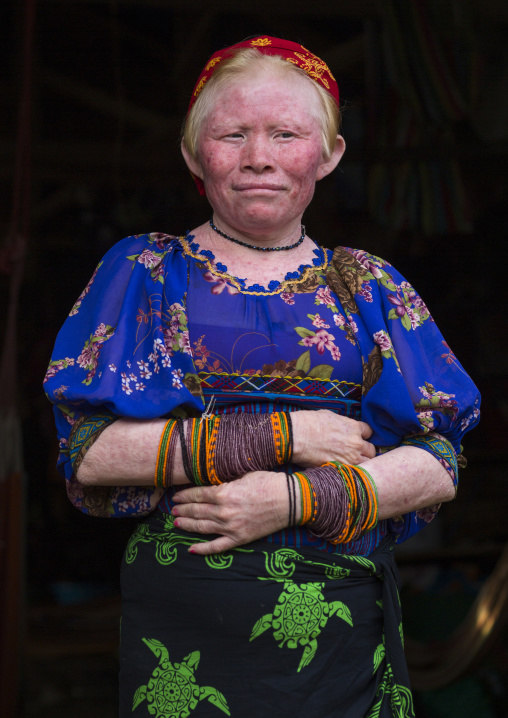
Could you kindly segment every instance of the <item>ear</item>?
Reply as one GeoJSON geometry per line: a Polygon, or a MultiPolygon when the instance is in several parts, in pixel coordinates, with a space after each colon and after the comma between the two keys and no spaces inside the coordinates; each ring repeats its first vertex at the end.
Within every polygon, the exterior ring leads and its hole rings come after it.
{"type": "Polygon", "coordinates": [[[188,168],[192,174],[203,180],[203,172],[200,163],[198,159],[191,156],[184,143],[182,139],[181,146],[181,151],[188,168]]]}
{"type": "Polygon", "coordinates": [[[316,177],[316,180],[320,180],[330,174],[337,166],[345,150],[345,141],[341,135],[337,135],[337,139],[335,147],[331,157],[327,160],[323,160],[318,169],[316,177]]]}

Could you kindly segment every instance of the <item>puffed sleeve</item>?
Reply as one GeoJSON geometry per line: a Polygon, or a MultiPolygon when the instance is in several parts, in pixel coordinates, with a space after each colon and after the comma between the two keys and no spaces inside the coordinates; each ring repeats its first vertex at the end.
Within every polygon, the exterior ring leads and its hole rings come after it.
{"type": "MultiPolygon", "coordinates": [[[[190,346],[186,312],[187,266],[178,238],[159,234],[146,234],[127,237],[114,246],[102,259],[88,284],[73,307],[57,338],[44,383],[46,394],[53,403],[60,446],[58,469],[67,480],[70,499],[83,511],[97,514],[96,497],[87,501],[74,476],[69,440],[74,426],[94,427],[94,417],[110,416],[143,419],[201,413],[203,404],[190,346]]],[[[144,513],[149,510],[149,490],[125,487],[109,492],[106,501],[108,515],[121,516],[144,513]]]]}
{"type": "MultiPolygon", "coordinates": [[[[336,248],[327,277],[327,282],[339,297],[354,332],[362,356],[363,372],[362,419],[372,427],[373,434],[370,441],[380,447],[398,446],[405,437],[435,432],[444,437],[459,455],[464,434],[478,423],[480,412],[480,396],[478,390],[441,334],[425,303],[408,281],[386,261],[360,250],[336,248]]],[[[399,524],[398,531],[404,539],[416,532],[431,514],[422,510],[421,517],[415,512],[404,517],[404,530],[399,524]]]]}

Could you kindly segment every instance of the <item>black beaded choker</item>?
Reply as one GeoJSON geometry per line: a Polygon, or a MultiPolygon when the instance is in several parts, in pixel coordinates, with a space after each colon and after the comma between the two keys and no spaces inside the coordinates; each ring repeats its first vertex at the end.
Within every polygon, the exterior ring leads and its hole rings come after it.
{"type": "Polygon", "coordinates": [[[213,219],[209,219],[209,223],[212,229],[221,236],[232,242],[251,249],[264,252],[275,251],[287,251],[297,247],[304,241],[306,232],[303,223],[301,226],[301,236],[299,240],[293,244],[287,246],[271,247],[262,247],[253,245],[243,242],[228,235],[216,227],[213,222],[213,219]]]}

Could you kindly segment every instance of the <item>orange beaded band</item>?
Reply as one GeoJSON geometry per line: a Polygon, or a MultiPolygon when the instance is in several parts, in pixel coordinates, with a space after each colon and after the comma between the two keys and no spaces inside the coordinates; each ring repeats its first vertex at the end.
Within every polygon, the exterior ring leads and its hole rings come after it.
{"type": "Polygon", "coordinates": [[[316,496],[312,482],[304,472],[295,472],[293,475],[297,481],[300,489],[301,501],[301,517],[297,524],[302,525],[314,521],[316,517],[318,508],[316,496]]]}
{"type": "Polygon", "coordinates": [[[239,478],[250,471],[272,470],[275,466],[289,463],[292,455],[292,426],[289,414],[282,411],[265,415],[235,414],[212,415],[198,419],[177,420],[170,419],[164,427],[159,443],[154,482],[157,487],[166,487],[171,484],[172,468],[177,437],[179,436],[182,449],[182,459],[187,478],[197,485],[216,485],[239,478]]]}
{"type": "Polygon", "coordinates": [[[302,514],[299,524],[307,524],[312,533],[334,544],[351,542],[359,538],[376,526],[378,518],[378,500],[376,486],[371,476],[361,467],[333,462],[328,462],[322,466],[309,469],[304,473],[298,471],[294,475],[300,487],[302,514]]]}
{"type": "Polygon", "coordinates": [[[290,419],[288,414],[284,412],[278,412],[270,414],[273,432],[276,453],[277,463],[282,465],[290,462],[292,455],[292,433],[290,419]]]}

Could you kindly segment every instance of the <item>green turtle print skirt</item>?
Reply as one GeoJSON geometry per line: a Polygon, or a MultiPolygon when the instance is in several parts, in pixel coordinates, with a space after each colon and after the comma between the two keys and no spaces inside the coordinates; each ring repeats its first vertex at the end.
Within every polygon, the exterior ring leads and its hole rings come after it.
{"type": "Polygon", "coordinates": [[[188,553],[188,547],[199,539],[173,527],[173,517],[158,512],[139,524],[127,545],[122,568],[122,619],[120,665],[120,718],[219,718],[224,715],[236,718],[304,718],[415,718],[404,657],[397,579],[391,543],[387,540],[369,558],[328,554],[307,548],[280,547],[258,541],[227,553],[204,557],[188,553]]]}

